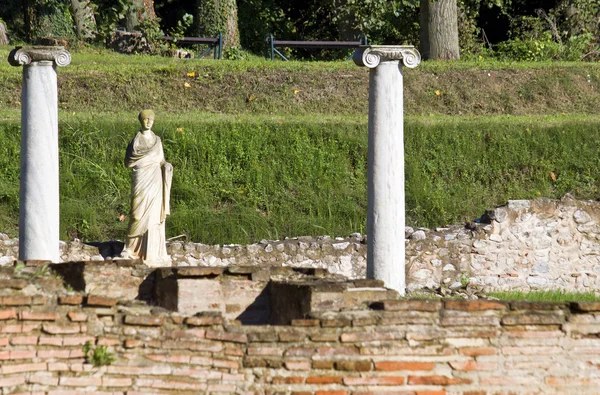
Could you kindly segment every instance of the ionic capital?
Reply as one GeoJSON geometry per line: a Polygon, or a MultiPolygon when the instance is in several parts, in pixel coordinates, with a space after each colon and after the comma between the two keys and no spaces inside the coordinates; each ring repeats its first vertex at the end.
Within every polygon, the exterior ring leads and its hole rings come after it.
{"type": "Polygon", "coordinates": [[[355,52],[353,56],[353,61],[359,66],[364,66],[370,68],[375,68],[383,61],[389,61],[402,60],[405,67],[414,68],[418,66],[421,60],[421,56],[417,49],[412,46],[377,45],[369,45],[367,46],[360,46],[355,52]]]}
{"type": "Polygon", "coordinates": [[[67,66],[71,61],[70,53],[61,46],[34,46],[30,47],[17,47],[11,51],[8,57],[8,62],[13,66],[25,66],[31,64],[32,62],[45,61],[51,61],[58,66],[67,66]]]}

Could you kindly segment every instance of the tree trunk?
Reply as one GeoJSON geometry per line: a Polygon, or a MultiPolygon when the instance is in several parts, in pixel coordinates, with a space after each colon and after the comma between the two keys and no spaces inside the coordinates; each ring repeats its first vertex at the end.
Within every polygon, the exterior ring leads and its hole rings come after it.
{"type": "Polygon", "coordinates": [[[135,2],[140,4],[141,9],[143,9],[144,16],[143,14],[142,18],[143,20],[148,19],[154,19],[157,17],[155,11],[154,4],[154,0],[140,0],[135,2]]]}
{"type": "Polygon", "coordinates": [[[71,6],[75,23],[77,38],[81,40],[92,39],[96,38],[97,27],[94,12],[89,0],[71,0],[71,6]]]}
{"type": "Polygon", "coordinates": [[[2,22],[0,22],[0,45],[5,45],[9,44],[7,32],[5,24],[2,22]]]}
{"type": "Polygon", "coordinates": [[[223,44],[224,49],[234,47],[238,47],[240,43],[238,24],[237,4],[235,0],[196,0],[196,5],[194,19],[194,33],[199,37],[216,37],[220,31],[223,35],[224,39],[223,44]]]}
{"type": "Polygon", "coordinates": [[[34,4],[33,0],[22,0],[22,6],[24,23],[26,38],[27,42],[31,43],[33,41],[35,28],[35,11],[34,4]]]}
{"type": "Polygon", "coordinates": [[[226,7],[226,11],[227,21],[226,28],[224,32],[224,40],[223,44],[224,48],[239,47],[240,43],[239,31],[238,26],[238,11],[237,4],[235,0],[225,0],[226,7]]]}
{"type": "Polygon", "coordinates": [[[419,50],[423,59],[429,59],[430,52],[429,33],[429,0],[420,0],[420,10],[419,15],[420,19],[419,34],[420,41],[419,50]]]}
{"type": "Polygon", "coordinates": [[[422,7],[420,12],[421,28],[421,47],[424,59],[447,60],[455,60],[460,58],[458,32],[457,9],[457,4],[456,0],[439,0],[434,2],[430,0],[421,0],[421,5],[427,2],[427,7],[422,7]],[[423,24],[425,19],[427,32],[425,35],[423,24]],[[427,15],[424,15],[424,10],[427,15]]]}
{"type": "Polygon", "coordinates": [[[138,25],[142,22],[146,20],[151,20],[156,18],[156,15],[154,7],[154,0],[134,0],[133,3],[134,7],[130,8],[126,16],[126,30],[130,32],[136,29],[138,25]]]}

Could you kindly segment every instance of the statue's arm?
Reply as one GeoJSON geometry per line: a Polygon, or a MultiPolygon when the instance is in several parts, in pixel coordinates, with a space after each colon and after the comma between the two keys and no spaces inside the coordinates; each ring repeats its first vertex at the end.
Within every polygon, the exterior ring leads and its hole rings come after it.
{"type": "Polygon", "coordinates": [[[135,162],[133,159],[133,147],[134,139],[132,139],[128,145],[125,156],[124,161],[124,163],[125,167],[130,168],[134,166],[135,162]]]}

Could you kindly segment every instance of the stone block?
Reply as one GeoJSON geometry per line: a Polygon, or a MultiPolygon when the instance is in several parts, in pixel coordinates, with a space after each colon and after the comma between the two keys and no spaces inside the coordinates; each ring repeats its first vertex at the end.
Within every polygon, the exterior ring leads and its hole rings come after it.
{"type": "Polygon", "coordinates": [[[513,325],[559,325],[565,323],[565,317],[561,310],[556,312],[543,314],[541,313],[535,313],[529,312],[521,314],[507,315],[503,317],[501,321],[502,325],[510,326],[513,325]]]}
{"type": "Polygon", "coordinates": [[[50,265],[50,269],[59,276],[64,279],[64,283],[70,286],[73,290],[86,293],[90,295],[106,297],[117,299],[133,300],[141,296],[141,299],[150,301],[149,295],[144,292],[143,285],[143,281],[152,282],[152,277],[147,278],[151,271],[141,261],[133,260],[122,260],[71,262],[50,265]],[[135,275],[141,273],[144,275],[135,275]]]}
{"type": "MultiPolygon", "coordinates": [[[[261,271],[251,267],[233,268],[227,268],[227,272],[236,275],[230,276],[223,276],[225,268],[200,268],[159,269],[156,273],[154,288],[154,299],[157,305],[173,311],[188,315],[192,315],[202,312],[218,312],[225,318],[231,320],[237,319],[246,324],[262,324],[269,323],[270,315],[270,301],[267,287],[268,283],[263,281],[252,281],[251,273],[261,271]]],[[[208,318],[188,320],[191,325],[209,322],[208,318]]]]}
{"type": "Polygon", "coordinates": [[[572,308],[577,311],[588,312],[596,312],[600,311],[600,302],[574,302],[570,304],[572,308]]]}
{"type": "MultiPolygon", "coordinates": [[[[395,291],[383,288],[357,288],[354,283],[306,280],[308,281],[280,282],[272,282],[270,289],[270,298],[272,302],[271,323],[279,325],[287,325],[295,319],[301,319],[307,316],[313,316],[320,312],[346,310],[355,310],[361,307],[366,307],[376,302],[397,298],[399,294],[395,291]]],[[[336,325],[336,321],[325,318],[321,325],[326,326],[336,325]]]]}

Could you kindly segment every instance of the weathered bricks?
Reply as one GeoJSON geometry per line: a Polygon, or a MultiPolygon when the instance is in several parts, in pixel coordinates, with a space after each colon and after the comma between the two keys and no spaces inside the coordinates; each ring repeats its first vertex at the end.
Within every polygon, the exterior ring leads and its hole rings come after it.
{"type": "Polygon", "coordinates": [[[283,349],[276,347],[248,347],[247,352],[248,355],[253,356],[279,356],[283,355],[284,351],[283,349]]]}
{"type": "Polygon", "coordinates": [[[490,363],[471,361],[453,361],[448,363],[454,370],[465,371],[474,371],[472,370],[480,371],[478,370],[485,371],[492,371],[497,370],[499,364],[495,363],[490,363]]]}
{"type": "Polygon", "coordinates": [[[0,310],[0,320],[7,320],[16,319],[17,317],[17,315],[16,310],[12,309],[8,309],[6,310],[0,310]]]}
{"type": "Polygon", "coordinates": [[[320,325],[320,321],[315,319],[294,319],[290,322],[292,326],[305,327],[316,327],[320,325]]]}
{"type": "Polygon", "coordinates": [[[0,388],[11,387],[23,384],[25,384],[25,377],[23,376],[16,376],[12,377],[0,377],[0,388]]]}
{"type": "Polygon", "coordinates": [[[76,305],[74,306],[81,305],[83,302],[83,296],[79,295],[66,295],[64,296],[59,296],[58,299],[58,303],[62,305],[76,305]]]}
{"type": "Polygon", "coordinates": [[[106,377],[102,377],[102,386],[105,387],[131,387],[133,383],[133,382],[132,378],[118,378],[106,377]]]}
{"type": "Polygon", "coordinates": [[[17,364],[11,365],[5,364],[1,367],[1,371],[3,375],[17,373],[30,372],[47,371],[47,363],[26,363],[24,364],[17,364]]]}
{"type": "Polygon", "coordinates": [[[270,332],[253,332],[247,333],[247,338],[249,342],[276,342],[278,339],[278,335],[277,333],[273,331],[268,331],[270,332]]]}
{"type": "Polygon", "coordinates": [[[406,335],[402,332],[394,331],[378,331],[376,332],[371,332],[367,333],[363,332],[342,333],[340,337],[341,342],[347,343],[348,342],[362,342],[366,341],[393,340],[399,340],[403,339],[406,335]]]}
{"type": "Polygon", "coordinates": [[[511,310],[519,310],[536,311],[559,310],[563,308],[566,308],[566,304],[561,303],[543,302],[514,301],[510,302],[510,306],[511,310]]]}
{"type": "Polygon", "coordinates": [[[67,313],[68,318],[73,322],[86,322],[88,318],[88,315],[85,313],[71,311],[67,313]]]}
{"type": "Polygon", "coordinates": [[[102,386],[102,377],[86,376],[88,377],[60,377],[59,384],[61,386],[83,387],[94,386],[102,386]]]}
{"type": "Polygon", "coordinates": [[[0,305],[9,306],[23,306],[32,305],[34,301],[34,298],[30,296],[3,296],[5,297],[0,297],[0,305]]]}
{"type": "Polygon", "coordinates": [[[473,383],[471,379],[463,378],[448,377],[446,376],[433,375],[429,376],[408,376],[408,385],[448,385],[469,384],[473,383]]]}
{"type": "Polygon", "coordinates": [[[342,381],[343,377],[339,376],[310,376],[305,379],[306,384],[318,384],[322,385],[327,384],[338,384],[342,383],[342,381]]]}
{"type": "Polygon", "coordinates": [[[74,394],[84,389],[103,394],[144,394],[212,392],[250,394],[249,390],[267,393],[374,395],[379,393],[422,395],[453,393],[480,395],[490,392],[505,393],[518,389],[529,393],[546,392],[567,393],[571,390],[593,392],[600,382],[592,372],[600,367],[600,318],[598,306],[590,303],[550,303],[474,301],[412,301],[392,300],[370,304],[371,309],[344,310],[307,315],[312,318],[293,321],[294,325],[244,326],[213,313],[200,313],[191,317],[178,313],[150,309],[145,305],[120,301],[119,305],[90,307],[83,297],[47,297],[48,306],[37,305],[38,298],[20,295],[8,301],[12,305],[0,305],[0,388],[9,394],[22,389],[5,388],[24,385],[54,394],[74,394]],[[118,360],[112,366],[95,367],[84,359],[82,347],[87,341],[95,347],[106,345],[118,360]]]}
{"type": "Polygon", "coordinates": [[[458,349],[459,354],[467,356],[471,356],[476,357],[476,356],[495,355],[496,353],[496,349],[491,347],[463,347],[458,349]]]}
{"type": "Polygon", "coordinates": [[[447,316],[440,319],[440,325],[443,326],[498,326],[500,323],[500,318],[496,316],[447,316]]]}
{"type": "Polygon", "coordinates": [[[162,326],[165,322],[165,316],[133,315],[126,315],[124,319],[124,323],[128,325],[151,326],[162,326]]]}
{"type": "Polygon", "coordinates": [[[94,295],[88,295],[86,299],[86,305],[91,306],[108,307],[112,307],[116,305],[117,301],[116,299],[112,298],[94,295]]]}
{"type": "Polygon", "coordinates": [[[571,305],[574,309],[579,311],[586,312],[596,312],[600,311],[600,302],[573,302],[571,305]]]}
{"type": "Polygon", "coordinates": [[[39,329],[39,324],[12,324],[10,325],[0,325],[0,333],[28,333],[33,331],[39,329]]]}
{"type": "Polygon", "coordinates": [[[47,324],[43,324],[42,329],[45,333],[52,334],[77,334],[82,332],[82,326],[77,324],[75,325],[71,324],[69,325],[47,324]]]}
{"type": "Polygon", "coordinates": [[[556,325],[561,324],[565,322],[565,316],[561,313],[540,314],[530,313],[523,313],[525,314],[508,315],[503,317],[501,321],[502,325],[556,325]]]}
{"type": "Polygon", "coordinates": [[[320,347],[317,349],[317,353],[321,356],[344,356],[359,355],[360,353],[358,347],[320,347]]]}
{"type": "Polygon", "coordinates": [[[276,376],[278,377],[273,377],[272,383],[276,385],[279,384],[300,384],[304,383],[304,377],[298,376],[286,376],[288,377],[276,376]]]}
{"type": "Polygon", "coordinates": [[[247,343],[248,341],[247,335],[244,333],[222,332],[207,330],[206,333],[206,338],[208,339],[226,341],[230,342],[243,343],[247,343]]]}
{"type": "Polygon", "coordinates": [[[208,316],[203,316],[187,317],[184,321],[187,325],[194,326],[207,326],[218,325],[222,324],[222,317],[218,316],[206,315],[208,316]]]}
{"type": "Polygon", "coordinates": [[[345,371],[351,371],[364,372],[372,370],[372,365],[371,361],[363,360],[343,360],[341,361],[336,361],[334,366],[336,370],[345,371]]]}
{"type": "Polygon", "coordinates": [[[351,320],[342,318],[335,318],[333,319],[325,319],[321,320],[321,326],[324,327],[342,327],[351,326],[351,320]]]}
{"type": "Polygon", "coordinates": [[[312,369],[319,370],[330,370],[334,369],[334,361],[333,361],[316,360],[311,362],[312,369]]]}
{"type": "Polygon", "coordinates": [[[15,336],[11,338],[10,343],[13,345],[37,345],[38,343],[38,337],[36,336],[15,336]]]}
{"type": "Polygon", "coordinates": [[[372,303],[370,306],[371,308],[376,310],[395,311],[413,311],[436,312],[440,310],[442,306],[441,301],[431,300],[408,300],[404,301],[398,300],[387,300],[385,301],[372,303]]]}
{"type": "Polygon", "coordinates": [[[19,313],[19,320],[40,321],[55,321],[59,319],[60,315],[55,312],[39,312],[23,311],[19,313]]]}
{"type": "Polygon", "coordinates": [[[285,361],[284,364],[285,368],[289,370],[295,371],[302,370],[310,370],[311,366],[311,365],[310,361],[306,360],[302,361],[291,360],[293,361],[285,361]]]}
{"type": "Polygon", "coordinates": [[[379,385],[404,385],[406,382],[406,376],[389,376],[367,377],[351,377],[347,376],[343,378],[343,384],[350,386],[379,385]]]}
{"type": "Polygon", "coordinates": [[[444,308],[447,310],[473,311],[492,310],[504,310],[507,308],[506,304],[497,301],[477,300],[444,300],[444,308]]]}
{"type": "Polygon", "coordinates": [[[435,363],[431,362],[415,362],[393,361],[382,361],[375,363],[375,370],[388,371],[399,371],[408,370],[412,371],[419,370],[431,370],[435,367],[435,363]]]}
{"type": "Polygon", "coordinates": [[[301,342],[306,338],[306,334],[301,332],[295,331],[285,331],[280,333],[279,334],[279,341],[284,342],[301,342]]]}
{"type": "Polygon", "coordinates": [[[243,366],[247,368],[273,368],[278,369],[282,367],[283,363],[282,359],[278,358],[253,357],[252,357],[244,357],[243,362],[243,366]]]}

